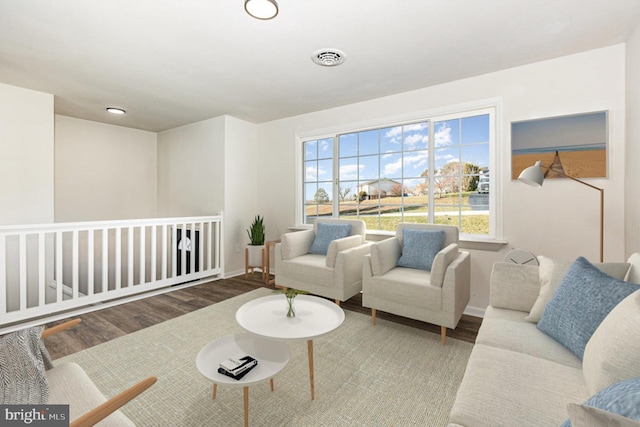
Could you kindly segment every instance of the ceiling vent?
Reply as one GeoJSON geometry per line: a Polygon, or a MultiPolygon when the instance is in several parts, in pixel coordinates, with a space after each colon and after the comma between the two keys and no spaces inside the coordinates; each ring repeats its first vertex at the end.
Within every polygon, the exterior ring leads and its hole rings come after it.
{"type": "Polygon", "coordinates": [[[346,57],[345,53],[340,50],[336,49],[320,49],[315,52],[312,56],[312,60],[317,64],[322,66],[329,67],[338,66],[346,61],[346,57]]]}

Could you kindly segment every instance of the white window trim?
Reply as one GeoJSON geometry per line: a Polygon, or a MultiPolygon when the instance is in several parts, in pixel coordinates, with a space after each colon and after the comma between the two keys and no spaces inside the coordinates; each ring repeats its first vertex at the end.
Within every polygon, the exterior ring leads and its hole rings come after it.
{"type": "MultiPolygon", "coordinates": [[[[469,242],[495,244],[504,244],[503,237],[503,232],[502,209],[503,211],[501,180],[504,171],[498,166],[502,164],[500,154],[502,150],[497,148],[503,144],[501,131],[502,127],[502,99],[498,97],[426,110],[418,111],[395,116],[383,117],[357,122],[339,124],[329,127],[310,130],[303,130],[295,133],[295,213],[296,229],[310,228],[309,224],[302,224],[303,212],[303,177],[304,163],[302,145],[303,141],[313,139],[334,138],[337,134],[355,132],[376,128],[401,125],[407,122],[429,120],[438,121],[461,114],[467,114],[475,111],[492,110],[494,115],[493,125],[490,129],[490,138],[495,144],[490,144],[489,165],[491,171],[490,212],[490,230],[494,230],[493,235],[486,236],[466,234],[461,233],[460,239],[469,242]]],[[[368,234],[385,236],[390,233],[380,230],[367,230],[368,234]]]]}

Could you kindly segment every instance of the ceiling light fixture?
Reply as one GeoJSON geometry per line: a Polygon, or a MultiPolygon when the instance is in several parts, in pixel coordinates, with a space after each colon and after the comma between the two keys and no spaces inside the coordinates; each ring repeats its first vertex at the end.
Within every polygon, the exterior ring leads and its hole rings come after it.
{"type": "Polygon", "coordinates": [[[311,58],[316,64],[327,67],[331,67],[340,65],[346,61],[346,54],[342,51],[337,49],[329,48],[324,48],[326,49],[321,49],[314,52],[311,58]]]}
{"type": "Polygon", "coordinates": [[[120,108],[114,107],[110,107],[106,108],[106,111],[110,113],[119,115],[123,115],[127,112],[125,110],[120,108]]]}
{"type": "Polygon", "coordinates": [[[268,20],[272,19],[276,17],[279,11],[278,6],[275,0],[245,0],[244,7],[246,12],[251,16],[257,19],[262,20],[268,20]]]}

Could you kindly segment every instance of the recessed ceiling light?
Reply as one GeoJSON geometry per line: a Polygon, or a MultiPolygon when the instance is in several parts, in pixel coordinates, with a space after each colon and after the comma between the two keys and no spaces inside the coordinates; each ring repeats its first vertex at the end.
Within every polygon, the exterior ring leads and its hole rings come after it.
{"type": "Polygon", "coordinates": [[[338,49],[328,48],[320,49],[314,52],[311,58],[315,63],[322,66],[331,67],[339,65],[346,61],[346,54],[342,51],[338,49]]]}
{"type": "Polygon", "coordinates": [[[245,0],[244,7],[247,13],[251,16],[257,19],[264,20],[269,20],[274,18],[278,13],[278,6],[275,0],[245,0]]]}
{"type": "Polygon", "coordinates": [[[122,115],[126,113],[127,112],[123,109],[115,107],[110,107],[106,108],[107,113],[108,112],[114,114],[122,115]]]}

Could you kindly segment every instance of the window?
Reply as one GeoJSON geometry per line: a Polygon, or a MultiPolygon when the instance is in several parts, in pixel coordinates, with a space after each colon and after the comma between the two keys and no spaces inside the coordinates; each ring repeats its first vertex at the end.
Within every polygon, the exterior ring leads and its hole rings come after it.
{"type": "Polygon", "coordinates": [[[303,140],[303,223],[310,224],[317,217],[335,217],[364,220],[369,230],[394,230],[399,222],[433,223],[455,225],[465,234],[491,235],[491,192],[490,155],[493,136],[494,109],[488,109],[442,117],[430,117],[418,121],[336,134],[328,137],[303,140]]]}

